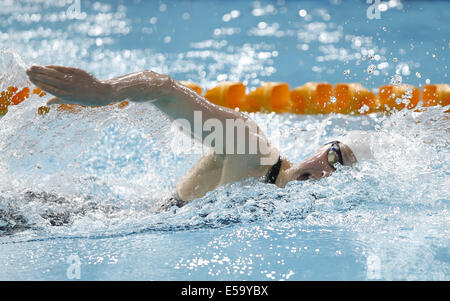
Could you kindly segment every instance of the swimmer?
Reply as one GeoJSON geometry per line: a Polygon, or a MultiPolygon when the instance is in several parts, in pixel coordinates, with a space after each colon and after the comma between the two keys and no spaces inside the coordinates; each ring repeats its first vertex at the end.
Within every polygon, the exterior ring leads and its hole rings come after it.
{"type": "Polygon", "coordinates": [[[187,120],[190,126],[191,134],[202,143],[213,150],[205,155],[177,182],[174,195],[162,205],[161,209],[167,209],[174,205],[180,207],[200,197],[222,185],[250,178],[256,178],[283,188],[290,181],[299,180],[318,179],[328,176],[334,172],[338,164],[349,166],[363,159],[373,156],[364,132],[354,131],[338,140],[330,142],[322,146],[312,155],[298,164],[294,164],[286,158],[280,156],[279,150],[272,146],[265,135],[248,115],[209,102],[204,97],[182,85],[168,76],[151,71],[143,71],[121,76],[107,80],[100,80],[78,68],[51,65],[47,66],[32,66],[27,71],[30,80],[41,89],[55,96],[48,101],[46,105],[59,104],[75,104],[89,106],[105,106],[115,102],[126,100],[138,103],[150,102],[171,120],[187,120]],[[227,121],[246,123],[245,135],[239,137],[245,141],[233,141],[231,145],[227,138],[224,143],[212,143],[213,139],[206,139],[208,134],[205,130],[199,135],[193,131],[196,127],[194,120],[195,112],[201,112],[204,120],[212,119],[217,120],[223,125],[224,136],[233,135],[225,125],[227,121]],[[243,142],[246,146],[256,137],[259,147],[253,152],[247,148],[242,152],[238,152],[236,144],[243,142]]]}

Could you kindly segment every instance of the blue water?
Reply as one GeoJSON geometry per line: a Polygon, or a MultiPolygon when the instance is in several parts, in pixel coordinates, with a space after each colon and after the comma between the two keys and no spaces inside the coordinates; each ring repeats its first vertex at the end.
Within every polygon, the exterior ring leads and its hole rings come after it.
{"type": "MultiPolygon", "coordinates": [[[[71,258],[79,258],[81,280],[450,280],[449,232],[450,140],[448,116],[441,107],[431,108],[422,113],[402,112],[387,116],[312,116],[257,114],[251,115],[285,155],[295,162],[307,157],[322,143],[351,129],[361,129],[389,135],[397,142],[390,149],[377,149],[376,159],[358,164],[355,168],[342,168],[332,176],[318,181],[289,183],[284,190],[252,180],[227,185],[177,210],[154,214],[156,203],[169,194],[178,180],[200,156],[198,145],[189,150],[176,149],[169,121],[149,104],[132,104],[124,109],[85,110],[78,114],[67,114],[52,110],[44,117],[37,115],[37,109],[48,99],[35,97],[13,108],[0,121],[0,280],[70,280],[71,258]]],[[[447,16],[450,1],[388,1],[380,19],[367,19],[367,1],[95,1],[81,0],[77,20],[68,15],[69,1],[39,1],[2,1],[0,15],[0,55],[2,77],[0,89],[26,83],[25,68],[32,63],[78,66],[103,79],[145,69],[166,73],[178,80],[192,80],[207,89],[224,80],[242,80],[251,90],[265,81],[286,81],[293,87],[309,81],[359,82],[372,90],[395,79],[421,87],[427,83],[448,83],[449,31],[447,16]]]]}

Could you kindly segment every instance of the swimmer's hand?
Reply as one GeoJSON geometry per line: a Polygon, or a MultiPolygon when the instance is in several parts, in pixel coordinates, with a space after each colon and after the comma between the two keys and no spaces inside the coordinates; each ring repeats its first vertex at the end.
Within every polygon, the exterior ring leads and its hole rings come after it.
{"type": "Polygon", "coordinates": [[[47,66],[35,66],[30,67],[27,71],[30,81],[43,90],[56,96],[48,101],[47,105],[56,104],[75,104],[91,106],[101,106],[111,103],[112,95],[112,85],[106,81],[99,80],[85,71],[77,68],[51,65],[47,66]]]}

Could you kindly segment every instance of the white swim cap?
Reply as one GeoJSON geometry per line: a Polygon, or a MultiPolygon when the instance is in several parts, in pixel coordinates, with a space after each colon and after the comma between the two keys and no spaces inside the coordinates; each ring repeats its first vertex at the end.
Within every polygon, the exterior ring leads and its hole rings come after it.
{"type": "Polygon", "coordinates": [[[371,148],[371,142],[373,138],[369,132],[359,131],[351,131],[346,135],[337,139],[339,141],[347,145],[351,150],[356,158],[357,161],[368,159],[373,159],[374,157],[373,152],[371,148]]]}

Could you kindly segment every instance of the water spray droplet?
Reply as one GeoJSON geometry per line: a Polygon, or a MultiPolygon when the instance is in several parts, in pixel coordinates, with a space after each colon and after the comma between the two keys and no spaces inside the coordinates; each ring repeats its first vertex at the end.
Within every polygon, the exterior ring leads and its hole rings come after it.
{"type": "Polygon", "coordinates": [[[401,84],[402,82],[402,77],[399,75],[394,75],[396,76],[392,76],[390,81],[390,85],[391,84],[395,86],[397,86],[401,84]]]}
{"type": "Polygon", "coordinates": [[[370,64],[372,65],[369,65],[367,69],[367,73],[371,74],[375,69],[376,71],[376,66],[374,64],[370,64]]]}

